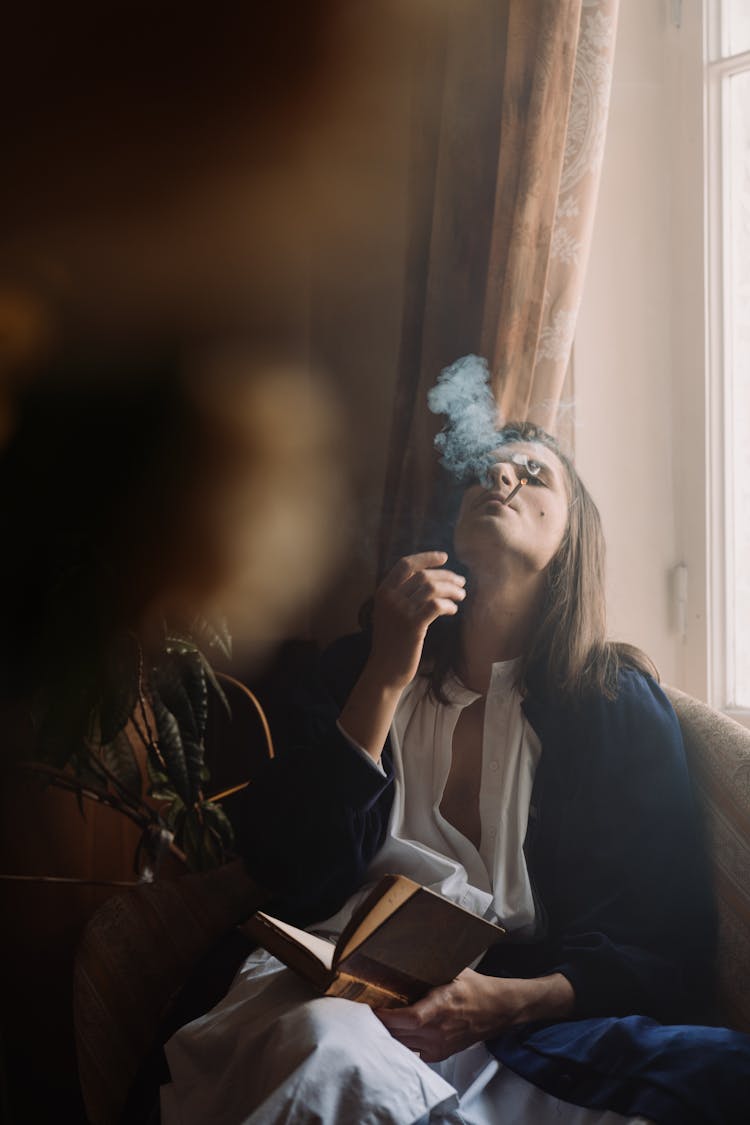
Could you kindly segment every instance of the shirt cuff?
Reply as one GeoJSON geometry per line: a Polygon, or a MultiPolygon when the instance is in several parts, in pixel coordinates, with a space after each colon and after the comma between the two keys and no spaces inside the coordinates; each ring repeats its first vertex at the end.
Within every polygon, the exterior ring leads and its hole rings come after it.
{"type": "Polygon", "coordinates": [[[338,720],[336,724],[339,731],[351,747],[359,753],[368,762],[370,766],[374,768],[385,778],[387,775],[381,763],[375,761],[371,755],[358,743],[351,737],[338,720]]]}

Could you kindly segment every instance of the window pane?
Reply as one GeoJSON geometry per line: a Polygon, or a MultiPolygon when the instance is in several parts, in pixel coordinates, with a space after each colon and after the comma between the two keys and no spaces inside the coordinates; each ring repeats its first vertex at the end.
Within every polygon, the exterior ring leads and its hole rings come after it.
{"type": "Polygon", "coordinates": [[[734,541],[730,554],[730,579],[729,604],[732,619],[730,623],[730,658],[734,666],[734,705],[750,708],[750,71],[729,79],[729,184],[730,198],[725,237],[725,250],[728,260],[731,291],[727,307],[729,318],[730,367],[728,371],[731,412],[730,432],[731,450],[727,500],[730,537],[734,541]]]}
{"type": "Polygon", "coordinates": [[[724,7],[724,17],[727,21],[728,31],[728,45],[730,54],[736,54],[750,50],[750,0],[725,0],[724,7]]]}

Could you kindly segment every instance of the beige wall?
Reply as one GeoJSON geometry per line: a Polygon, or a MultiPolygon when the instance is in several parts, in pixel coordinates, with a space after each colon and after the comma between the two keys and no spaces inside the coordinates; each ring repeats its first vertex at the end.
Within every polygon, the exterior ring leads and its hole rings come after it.
{"type": "Polygon", "coordinates": [[[575,345],[576,451],[578,466],[601,509],[609,548],[610,628],[614,636],[640,645],[654,658],[664,679],[705,698],[705,507],[703,493],[703,381],[700,111],[700,33],[698,0],[683,4],[683,25],[679,30],[671,23],[671,4],[651,0],[627,0],[621,4],[609,124],[593,243],[575,345]],[[674,593],[674,567],[688,562],[690,596],[687,639],[678,632],[674,593]]]}

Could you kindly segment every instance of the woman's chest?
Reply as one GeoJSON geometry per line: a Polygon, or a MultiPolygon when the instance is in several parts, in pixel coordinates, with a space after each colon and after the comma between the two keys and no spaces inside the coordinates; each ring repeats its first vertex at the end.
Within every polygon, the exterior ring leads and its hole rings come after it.
{"type": "Polygon", "coordinates": [[[440,813],[479,849],[481,839],[480,788],[482,773],[485,709],[485,699],[480,699],[460,712],[454,729],[450,749],[450,765],[440,803],[440,813]]]}
{"type": "Polygon", "coordinates": [[[392,827],[395,832],[438,848],[440,840],[457,847],[459,834],[486,863],[493,864],[502,824],[509,823],[514,833],[520,831],[527,814],[531,786],[540,747],[533,731],[527,726],[514,685],[495,676],[485,697],[456,688],[446,704],[437,703],[426,690],[412,693],[400,711],[392,732],[398,788],[392,827]]]}

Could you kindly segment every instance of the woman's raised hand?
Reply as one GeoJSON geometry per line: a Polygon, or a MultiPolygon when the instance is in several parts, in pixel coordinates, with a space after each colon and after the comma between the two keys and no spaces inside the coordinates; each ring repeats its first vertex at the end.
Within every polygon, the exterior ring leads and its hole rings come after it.
{"type": "Polygon", "coordinates": [[[455,614],[461,601],[465,598],[465,578],[455,572],[443,569],[448,557],[445,551],[428,551],[404,557],[398,561],[380,585],[375,595],[373,614],[373,641],[370,659],[372,669],[380,675],[384,685],[403,689],[415,676],[420,662],[424,640],[429,627],[438,616],[455,614]]]}
{"type": "Polygon", "coordinates": [[[403,689],[416,675],[421,657],[425,635],[431,623],[441,615],[455,614],[465,595],[465,578],[443,568],[448,556],[444,551],[431,551],[405,557],[394,566],[375,593],[373,615],[373,640],[369,658],[342,711],[339,720],[341,728],[378,762],[403,689]]]}

